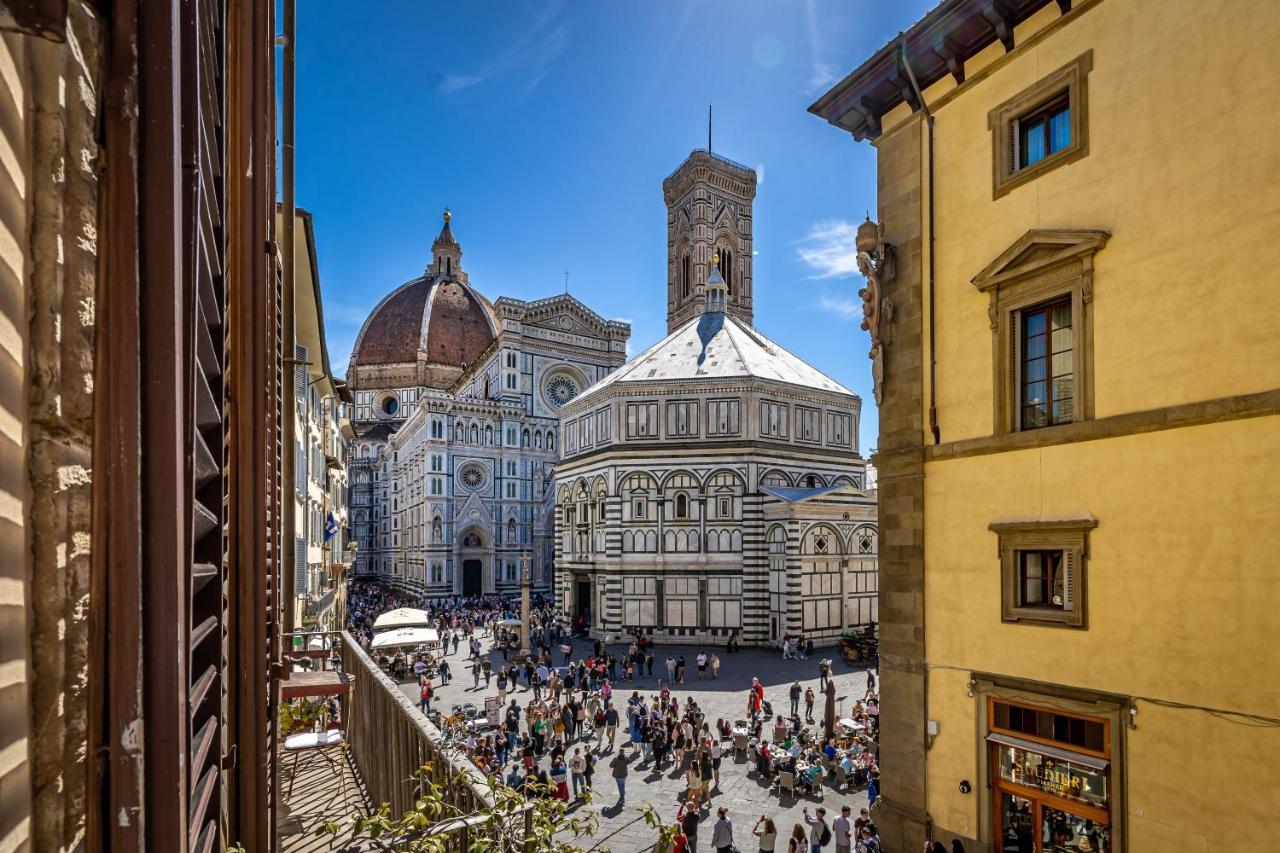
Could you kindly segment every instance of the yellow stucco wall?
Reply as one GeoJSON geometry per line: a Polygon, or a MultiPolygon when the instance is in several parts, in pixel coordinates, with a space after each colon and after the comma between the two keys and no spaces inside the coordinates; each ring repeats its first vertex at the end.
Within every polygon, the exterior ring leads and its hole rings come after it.
{"type": "MultiPolygon", "coordinates": [[[[1196,14],[1160,15],[1157,3],[1103,0],[1034,45],[1019,49],[1003,64],[935,106],[937,409],[944,442],[992,433],[991,354],[986,295],[975,290],[970,279],[1031,227],[1108,228],[1114,237],[1096,259],[1095,295],[1096,417],[1280,387],[1280,341],[1274,319],[1280,306],[1280,288],[1273,286],[1280,264],[1280,224],[1280,85],[1280,17],[1270,5],[1231,0],[1215,3],[1212,25],[1196,14]],[[1094,65],[1088,79],[1088,156],[992,200],[990,109],[1092,48],[1094,65]]],[[[1048,7],[1017,30],[1021,41],[1058,19],[1056,7],[1048,7]]],[[[1005,56],[997,43],[966,65],[970,77],[1005,56]]],[[[925,93],[935,103],[955,87],[948,77],[925,93]]],[[[910,113],[903,105],[885,116],[886,129],[910,113]]]]}
{"type": "MultiPolygon", "coordinates": [[[[941,735],[929,754],[930,808],[937,819],[960,833],[978,820],[976,797],[958,792],[959,779],[977,780],[975,700],[965,694],[970,670],[1259,714],[1280,715],[1280,657],[1273,651],[1280,632],[1280,578],[1275,555],[1280,553],[1280,476],[1280,417],[1266,417],[1075,444],[931,463],[926,466],[926,645],[930,668],[930,717],[941,722],[941,735]],[[1097,518],[1087,566],[1087,631],[1001,623],[999,565],[992,520],[1078,516],[1084,512],[1097,518]]],[[[1131,851],[1159,849],[1161,826],[1208,835],[1208,850],[1246,850],[1279,832],[1280,728],[1252,727],[1193,710],[1169,709],[1141,701],[1127,748],[1131,851]],[[1218,808],[1202,810],[1189,807],[1193,791],[1210,792],[1218,808]]]]}
{"type": "MultiPolygon", "coordinates": [[[[1017,29],[1018,50],[1008,56],[997,42],[969,61],[964,88],[944,79],[925,93],[935,112],[936,402],[944,443],[992,435],[993,383],[988,297],[970,284],[973,277],[1030,228],[1108,229],[1113,238],[1095,259],[1094,333],[1095,418],[1280,388],[1280,50],[1280,16],[1272,5],[1233,0],[1214,3],[1212,15],[1139,0],[1077,0],[1078,15],[1062,23],[1053,3],[1017,29]],[[1087,51],[1094,51],[1088,86],[1088,155],[993,200],[990,110],[1087,51]]],[[[1050,447],[929,462],[925,470],[926,653],[929,663],[928,716],[941,726],[927,759],[928,809],[940,828],[968,837],[980,834],[979,797],[957,790],[962,778],[979,787],[977,699],[966,695],[971,671],[1280,717],[1280,461],[1280,417],[1262,417],[1050,447]],[[1097,517],[1087,569],[1087,631],[1005,624],[1000,621],[1000,566],[991,521],[1084,515],[1097,517]]],[[[1136,729],[1125,733],[1127,851],[1277,849],[1280,816],[1280,729],[1137,699],[1136,729]]],[[[886,135],[912,115],[902,104],[882,118],[886,135]]]]}

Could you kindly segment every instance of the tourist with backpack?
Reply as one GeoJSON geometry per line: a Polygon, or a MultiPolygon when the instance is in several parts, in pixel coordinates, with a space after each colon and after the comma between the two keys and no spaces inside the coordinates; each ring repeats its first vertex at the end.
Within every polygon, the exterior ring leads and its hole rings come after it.
{"type": "Polygon", "coordinates": [[[816,811],[816,817],[811,817],[806,806],[803,811],[803,819],[809,826],[810,853],[820,853],[821,848],[829,844],[832,837],[831,830],[825,819],[826,809],[819,806],[816,811]]]}

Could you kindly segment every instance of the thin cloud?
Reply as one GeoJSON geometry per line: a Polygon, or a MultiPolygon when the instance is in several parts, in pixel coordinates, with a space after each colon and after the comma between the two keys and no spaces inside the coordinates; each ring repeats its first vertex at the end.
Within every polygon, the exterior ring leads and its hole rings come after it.
{"type": "Polygon", "coordinates": [[[326,299],[323,304],[324,317],[326,324],[337,324],[358,326],[363,324],[373,307],[336,300],[326,299]]]}
{"type": "Polygon", "coordinates": [[[806,20],[809,38],[811,71],[809,85],[809,93],[815,93],[830,84],[835,78],[835,70],[830,63],[822,61],[821,56],[823,49],[819,39],[815,5],[814,0],[807,0],[805,6],[806,20]]]}
{"type": "Polygon", "coordinates": [[[839,297],[824,293],[819,296],[819,307],[825,312],[833,314],[847,320],[862,320],[863,312],[861,301],[845,297],[839,297]]]}
{"type": "Polygon", "coordinates": [[[857,273],[855,239],[856,227],[853,223],[842,220],[826,220],[813,223],[808,234],[797,243],[798,258],[812,271],[811,279],[837,279],[851,277],[857,273]]]}
{"type": "Polygon", "coordinates": [[[756,179],[757,186],[763,185],[765,178],[765,165],[761,163],[756,166],[757,181],[756,179]]]}
{"type": "Polygon", "coordinates": [[[529,91],[536,87],[549,72],[551,66],[564,52],[568,44],[567,25],[562,22],[557,23],[559,3],[535,20],[525,37],[504,52],[500,53],[468,72],[447,74],[437,88],[444,94],[449,95],[476,86],[515,70],[524,71],[526,82],[523,89],[529,91]]]}

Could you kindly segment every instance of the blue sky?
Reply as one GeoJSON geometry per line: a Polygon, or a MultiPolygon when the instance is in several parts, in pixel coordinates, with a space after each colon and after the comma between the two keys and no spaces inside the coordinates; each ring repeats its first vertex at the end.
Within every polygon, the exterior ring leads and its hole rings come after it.
{"type": "Polygon", "coordinates": [[[931,7],[932,0],[652,0],[648,2],[384,2],[373,16],[367,4],[311,0],[298,4],[298,204],[313,212],[331,361],[343,373],[364,316],[385,293],[422,272],[447,205],[472,284],[488,297],[539,298],[562,291],[567,270],[571,293],[602,315],[632,323],[632,352],[638,352],[665,335],[665,216],[660,183],[695,147],[706,146],[707,102],[715,104],[713,150],[758,170],[759,184],[755,205],[755,324],[761,331],[862,396],[861,450],[874,448],[877,429],[865,333],[859,330],[851,231],[875,202],[874,151],[805,111],[814,98],[931,7]]]}

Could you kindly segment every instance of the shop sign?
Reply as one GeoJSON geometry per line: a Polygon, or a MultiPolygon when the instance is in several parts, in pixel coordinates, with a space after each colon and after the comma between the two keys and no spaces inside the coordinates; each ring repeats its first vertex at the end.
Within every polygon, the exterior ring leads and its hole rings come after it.
{"type": "Polygon", "coordinates": [[[1062,798],[1078,801],[1105,808],[1107,803],[1106,773],[1077,763],[1047,756],[1032,751],[1001,744],[999,748],[999,770],[1002,779],[1062,798]]]}

